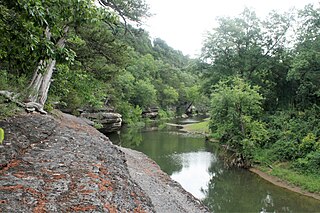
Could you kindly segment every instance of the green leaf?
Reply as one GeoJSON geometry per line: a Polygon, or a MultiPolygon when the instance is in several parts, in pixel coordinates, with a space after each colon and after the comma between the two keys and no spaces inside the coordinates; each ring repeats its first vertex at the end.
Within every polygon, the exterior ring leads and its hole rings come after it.
{"type": "Polygon", "coordinates": [[[1,127],[0,130],[0,143],[1,145],[4,139],[4,131],[1,127]]]}

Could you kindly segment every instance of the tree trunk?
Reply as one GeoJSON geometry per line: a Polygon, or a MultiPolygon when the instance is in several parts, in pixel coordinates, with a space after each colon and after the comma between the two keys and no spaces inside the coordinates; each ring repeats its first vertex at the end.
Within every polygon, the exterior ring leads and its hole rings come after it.
{"type": "MultiPolygon", "coordinates": [[[[36,69],[31,82],[28,88],[30,92],[29,91],[28,101],[30,102],[34,102],[38,103],[43,107],[47,99],[47,97],[49,89],[51,82],[52,75],[56,64],[56,60],[52,58],[49,59],[40,61],[37,68],[36,69]],[[43,70],[43,72],[40,71],[43,70]]],[[[65,37],[69,29],[68,25],[67,27],[64,28],[64,34],[59,40],[56,44],[57,48],[63,48],[65,45],[66,38],[65,37]]],[[[51,35],[49,27],[47,27],[45,33],[47,39],[49,40],[51,39],[51,35]]]]}

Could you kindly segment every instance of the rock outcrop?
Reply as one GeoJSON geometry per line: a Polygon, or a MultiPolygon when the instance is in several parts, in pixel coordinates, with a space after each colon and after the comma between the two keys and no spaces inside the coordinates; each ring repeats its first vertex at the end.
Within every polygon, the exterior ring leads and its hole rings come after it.
{"type": "Polygon", "coordinates": [[[103,112],[95,112],[89,113],[85,112],[81,114],[81,117],[89,120],[93,122],[93,125],[96,124],[102,125],[100,129],[99,127],[99,131],[106,133],[114,132],[120,130],[120,129],[122,125],[122,115],[118,113],[110,112],[105,112],[101,111],[103,112]]]}
{"type": "Polygon", "coordinates": [[[155,212],[150,199],[130,177],[125,161],[125,156],[121,151],[112,145],[108,138],[76,117],[69,115],[61,114],[59,119],[44,115],[30,114],[11,118],[5,121],[0,121],[0,126],[5,130],[5,139],[0,149],[0,212],[89,212],[155,212]]]}
{"type": "Polygon", "coordinates": [[[159,113],[159,108],[155,107],[151,108],[149,108],[143,111],[142,113],[142,117],[147,118],[154,119],[158,117],[159,113]]]}
{"type": "Polygon", "coordinates": [[[121,149],[113,145],[108,138],[94,128],[86,124],[82,119],[55,111],[55,116],[35,114],[25,114],[0,121],[0,126],[5,132],[5,139],[0,147],[0,212],[34,212],[38,213],[45,212],[208,212],[207,208],[190,194],[184,191],[179,184],[171,180],[169,176],[162,172],[156,164],[141,153],[127,149],[121,149]]]}

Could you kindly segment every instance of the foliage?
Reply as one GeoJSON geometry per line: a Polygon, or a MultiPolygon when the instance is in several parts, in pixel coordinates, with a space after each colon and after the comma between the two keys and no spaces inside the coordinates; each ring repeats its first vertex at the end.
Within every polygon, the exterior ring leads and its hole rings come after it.
{"type": "Polygon", "coordinates": [[[0,143],[1,145],[4,139],[4,131],[1,127],[0,130],[0,143]]]}
{"type": "MultiPolygon", "coordinates": [[[[276,165],[280,162],[289,165],[287,175],[294,170],[300,174],[319,176],[319,139],[320,135],[319,100],[319,40],[320,30],[319,19],[320,15],[318,6],[307,5],[302,11],[280,14],[272,11],[266,19],[259,19],[253,11],[246,9],[237,17],[222,17],[218,19],[218,27],[209,32],[203,46],[201,59],[197,64],[197,72],[203,79],[202,89],[206,95],[212,95],[211,116],[211,122],[210,126],[213,136],[217,137],[240,155],[247,156],[246,160],[264,165],[276,165]],[[235,79],[240,77],[242,82],[235,84],[235,79]],[[244,88],[236,85],[247,85],[247,89],[238,89],[244,88]],[[295,37],[291,36],[294,29],[295,37]]],[[[294,174],[290,181],[301,184],[304,179],[294,174]]],[[[317,191],[312,186],[309,190],[317,191]]]]}
{"type": "Polygon", "coordinates": [[[307,173],[320,175],[320,150],[319,148],[315,151],[313,151],[307,154],[307,156],[303,158],[299,158],[294,162],[293,167],[294,168],[299,171],[303,171],[307,173]]]}
{"type": "Polygon", "coordinates": [[[92,74],[86,72],[81,70],[70,70],[69,66],[63,65],[57,65],[57,71],[54,76],[55,81],[53,82],[51,91],[50,92],[52,95],[59,94],[59,98],[60,104],[74,111],[79,108],[86,106],[92,106],[97,107],[102,105],[105,97],[105,87],[102,82],[93,77],[92,74]]]}
{"type": "Polygon", "coordinates": [[[14,103],[10,102],[5,98],[1,96],[0,97],[0,119],[4,119],[4,118],[12,116],[16,114],[16,113],[21,111],[21,109],[14,103]]]}
{"type": "Polygon", "coordinates": [[[291,24],[292,19],[290,14],[280,14],[272,13],[264,20],[259,19],[253,10],[245,9],[239,17],[222,17],[218,19],[219,26],[212,31],[214,32],[209,32],[203,46],[201,61],[202,60],[201,68],[204,79],[204,89],[207,93],[211,93],[214,85],[224,78],[237,75],[255,85],[259,85],[261,94],[265,97],[266,103],[271,109],[275,107],[267,104],[271,101],[276,102],[282,101],[282,96],[278,95],[283,91],[283,87],[277,88],[285,84],[277,84],[277,81],[286,79],[286,74],[289,66],[284,59],[288,58],[285,51],[286,35],[291,24]]]}
{"type": "Polygon", "coordinates": [[[133,125],[140,122],[142,118],[141,117],[142,111],[140,107],[138,106],[135,107],[130,104],[131,103],[125,102],[127,103],[121,103],[121,104],[116,106],[116,110],[120,113],[121,113],[123,120],[123,122],[128,124],[132,126],[133,125]]]}
{"type": "Polygon", "coordinates": [[[162,95],[163,99],[162,98],[160,99],[161,103],[161,106],[166,106],[168,107],[176,105],[177,102],[179,97],[179,93],[172,87],[168,86],[162,91],[162,95]]]}
{"type": "Polygon", "coordinates": [[[101,123],[95,122],[93,126],[94,128],[99,129],[103,128],[103,125],[101,123]]]}
{"type": "Polygon", "coordinates": [[[132,103],[135,105],[146,107],[152,106],[152,105],[156,104],[156,94],[157,92],[153,85],[152,86],[151,82],[140,80],[139,80],[135,83],[134,88],[134,90],[132,99],[132,103]]]}
{"type": "Polygon", "coordinates": [[[315,107],[308,110],[295,112],[295,111],[280,112],[272,116],[269,116],[269,124],[270,140],[269,144],[266,144],[266,147],[270,147],[274,152],[273,154],[277,157],[278,160],[295,160],[298,158],[303,158],[310,153],[319,149],[319,143],[318,139],[320,134],[319,130],[320,126],[319,115],[319,108],[315,107]]]}
{"type": "Polygon", "coordinates": [[[220,81],[216,86],[213,94],[212,95],[211,120],[210,126],[211,132],[215,133],[220,138],[221,142],[228,144],[233,149],[243,154],[245,159],[249,161],[252,158],[253,152],[259,144],[268,139],[268,133],[264,123],[259,120],[259,115],[262,111],[261,104],[263,98],[258,92],[258,87],[256,86],[252,87],[242,79],[238,77],[233,78],[233,79],[225,81],[220,81]]]}
{"type": "MultiPolygon", "coordinates": [[[[159,109],[158,114],[159,119],[160,121],[164,121],[167,120],[172,119],[176,116],[176,112],[171,110],[169,110],[159,109]]],[[[160,126],[164,127],[168,127],[167,126],[164,122],[162,126],[162,124],[160,124],[159,128],[161,128],[160,126]]]]}
{"type": "Polygon", "coordinates": [[[298,172],[293,171],[287,168],[289,166],[284,166],[280,164],[275,166],[273,170],[272,169],[271,174],[289,182],[293,184],[311,192],[314,192],[319,193],[320,191],[320,186],[319,177],[318,175],[310,174],[301,174],[298,172]]]}
{"type": "Polygon", "coordinates": [[[319,21],[320,13],[318,8],[313,8],[315,6],[307,5],[304,10],[300,11],[299,16],[301,25],[298,32],[298,41],[295,48],[294,56],[292,65],[287,77],[288,79],[293,81],[297,84],[296,93],[296,97],[297,106],[303,108],[309,107],[315,104],[320,104],[319,100],[320,94],[320,76],[319,72],[320,48],[320,28],[319,21]]]}

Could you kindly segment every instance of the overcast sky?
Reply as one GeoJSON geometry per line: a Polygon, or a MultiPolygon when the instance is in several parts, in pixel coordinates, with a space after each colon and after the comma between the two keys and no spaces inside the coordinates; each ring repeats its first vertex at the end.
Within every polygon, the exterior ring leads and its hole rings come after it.
{"type": "Polygon", "coordinates": [[[166,41],[168,45],[176,49],[181,50],[184,54],[188,54],[191,56],[195,56],[200,53],[205,32],[212,29],[215,25],[215,19],[219,16],[236,16],[242,12],[245,7],[255,10],[259,18],[268,14],[271,10],[282,11],[287,11],[291,8],[303,8],[306,4],[311,3],[317,4],[320,0],[269,0],[265,1],[261,0],[184,0],[146,0],[150,7],[153,16],[147,20],[145,27],[150,34],[152,38],[158,37],[166,41]]]}

